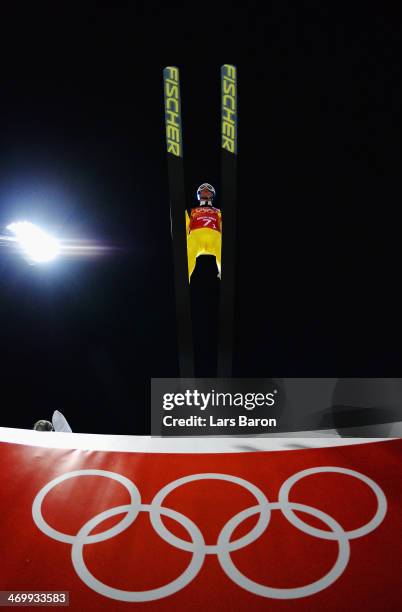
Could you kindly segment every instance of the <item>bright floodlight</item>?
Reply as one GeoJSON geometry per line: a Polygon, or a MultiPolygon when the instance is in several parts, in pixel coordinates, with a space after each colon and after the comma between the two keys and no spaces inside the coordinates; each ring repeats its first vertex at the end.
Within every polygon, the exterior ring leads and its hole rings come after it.
{"type": "Polygon", "coordinates": [[[16,222],[7,226],[8,230],[15,234],[16,240],[31,261],[37,263],[44,263],[55,259],[60,252],[60,247],[58,241],[49,235],[39,227],[29,222],[16,222]]]}

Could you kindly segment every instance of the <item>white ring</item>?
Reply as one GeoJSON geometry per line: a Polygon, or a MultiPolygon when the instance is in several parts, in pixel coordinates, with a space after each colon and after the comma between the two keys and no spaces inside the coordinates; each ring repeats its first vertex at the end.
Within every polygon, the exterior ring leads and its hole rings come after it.
{"type": "Polygon", "coordinates": [[[305,477],[313,474],[330,472],[344,474],[352,476],[360,480],[369,486],[377,497],[378,508],[373,518],[366,524],[359,528],[345,532],[349,539],[357,538],[365,535],[371,532],[381,523],[385,516],[387,509],[387,503],[386,498],[381,488],[370,478],[354,470],[340,467],[325,466],[306,469],[299,472],[290,477],[283,483],[278,496],[284,514],[289,521],[291,523],[302,531],[312,536],[330,540],[336,539],[333,533],[328,531],[313,527],[296,516],[289,505],[289,493],[292,487],[296,482],[305,477]]]}
{"type": "MultiPolygon", "coordinates": [[[[308,513],[323,521],[330,527],[338,542],[338,557],[332,569],[324,576],[318,580],[302,587],[288,588],[276,588],[260,584],[246,577],[233,563],[226,542],[230,542],[230,537],[238,525],[244,520],[260,511],[259,505],[242,511],[229,520],[220,533],[218,540],[218,545],[222,543],[224,547],[217,553],[220,563],[227,576],[235,583],[249,592],[263,597],[277,599],[293,599],[305,597],[319,592],[334,583],[343,572],[349,560],[350,554],[350,544],[345,532],[339,523],[330,516],[318,509],[302,504],[288,502],[294,509],[308,513]]],[[[282,510],[281,502],[269,503],[270,508],[282,510]]]]}
{"type": "MultiPolygon", "coordinates": [[[[205,555],[203,549],[204,539],[197,526],[188,518],[175,510],[160,507],[159,512],[179,522],[187,531],[191,537],[194,544],[194,552],[189,565],[181,575],[166,585],[154,589],[139,591],[126,591],[108,586],[93,576],[86,566],[83,557],[83,546],[88,542],[89,534],[98,524],[114,515],[129,511],[130,506],[124,505],[107,510],[89,520],[79,531],[72,546],[72,563],[78,575],[87,586],[103,596],[116,600],[130,602],[139,602],[152,601],[169,596],[182,589],[192,581],[202,567],[205,555]]],[[[147,504],[141,504],[140,511],[150,511],[151,506],[147,504]]]]}
{"type": "MultiPolygon", "coordinates": [[[[228,550],[232,551],[237,550],[251,543],[259,537],[264,531],[269,523],[270,517],[269,501],[265,495],[258,487],[239,477],[225,474],[215,473],[199,473],[183,477],[171,482],[164,487],[156,494],[151,503],[150,519],[155,531],[168,543],[180,549],[190,552],[194,551],[194,544],[178,537],[169,531],[165,526],[160,516],[159,509],[168,494],[180,486],[194,481],[215,479],[216,480],[222,480],[237,484],[248,490],[256,499],[261,509],[260,517],[256,524],[248,533],[236,540],[227,543],[228,550]]],[[[207,554],[216,554],[218,551],[218,545],[208,545],[204,544],[204,552],[207,554]]]]}
{"type": "Polygon", "coordinates": [[[75,542],[76,536],[63,533],[50,526],[44,519],[42,513],[42,504],[45,497],[49,491],[62,482],[74,477],[81,476],[100,476],[110,478],[122,484],[127,490],[130,496],[131,501],[127,515],[122,521],[106,531],[98,533],[88,537],[87,543],[96,543],[117,535],[123,531],[134,521],[138,514],[141,503],[141,497],[138,489],[134,483],[120,474],[111,471],[92,469],[80,470],[72,471],[55,478],[48,483],[39,491],[34,500],[32,508],[32,512],[33,520],[41,531],[50,537],[58,541],[71,544],[75,542]]]}
{"type": "Polygon", "coordinates": [[[294,599],[314,594],[330,586],[344,571],[350,556],[350,540],[370,533],[382,522],[387,510],[387,501],[382,489],[370,478],[350,469],[327,466],[303,470],[288,478],[283,484],[279,492],[279,501],[271,503],[259,488],[242,478],[226,474],[212,473],[193,474],[176,480],[163,487],[155,496],[151,504],[142,504],[138,487],[127,478],[115,472],[94,469],[73,471],[53,479],[38,492],[32,505],[32,516],[39,529],[56,540],[72,544],[72,563],[78,575],[85,584],[103,596],[122,601],[139,602],[151,601],[169,596],[187,586],[200,571],[206,554],[216,553],[222,568],[230,579],[239,586],[259,596],[277,599],[294,599]],[[107,586],[92,575],[84,563],[82,547],[116,536],[132,524],[140,511],[149,512],[151,522],[156,532],[169,544],[192,553],[192,558],[186,570],[176,579],[164,586],[144,591],[127,591],[107,586]],[[280,509],[293,526],[310,535],[327,540],[336,540],[338,544],[338,556],[332,569],[322,578],[306,586],[285,589],[265,586],[250,579],[240,572],[231,559],[231,552],[251,544],[262,534],[269,523],[271,511],[280,509]],[[42,503],[48,492],[58,484],[75,476],[103,476],[120,482],[129,492],[131,503],[103,511],[83,525],[76,536],[57,531],[48,525],[42,515],[42,503]],[[375,515],[366,525],[346,532],[337,521],[319,509],[307,505],[289,501],[290,488],[301,478],[321,472],[334,472],[353,476],[365,482],[377,496],[378,507],[375,515]],[[169,493],[184,484],[205,479],[223,480],[245,487],[256,499],[258,504],[240,512],[229,520],[219,533],[217,545],[206,545],[203,535],[195,523],[179,512],[162,506],[163,501],[169,493]],[[175,520],[185,528],[191,537],[191,543],[179,538],[169,531],[162,522],[161,514],[175,520]],[[261,514],[256,524],[246,535],[231,542],[230,538],[237,526],[252,515],[261,514]],[[327,524],[331,531],[314,528],[297,517],[294,510],[308,513],[327,524]],[[127,514],[122,521],[106,531],[89,535],[102,521],[121,513],[127,514]]]}

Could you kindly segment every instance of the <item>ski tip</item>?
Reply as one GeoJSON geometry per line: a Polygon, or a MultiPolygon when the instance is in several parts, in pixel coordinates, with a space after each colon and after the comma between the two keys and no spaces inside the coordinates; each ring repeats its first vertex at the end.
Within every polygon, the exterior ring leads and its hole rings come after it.
{"type": "Polygon", "coordinates": [[[171,78],[176,81],[179,80],[179,68],[175,66],[168,66],[163,69],[163,73],[165,78],[171,78]]]}
{"type": "Polygon", "coordinates": [[[221,67],[221,72],[228,76],[232,77],[233,78],[235,77],[237,72],[237,68],[236,65],[230,64],[223,64],[221,67]]]}

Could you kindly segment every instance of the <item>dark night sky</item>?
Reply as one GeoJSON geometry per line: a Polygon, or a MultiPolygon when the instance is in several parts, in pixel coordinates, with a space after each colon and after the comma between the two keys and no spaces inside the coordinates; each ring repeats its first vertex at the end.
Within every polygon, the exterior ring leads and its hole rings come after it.
{"type": "MultiPolygon", "coordinates": [[[[402,370],[401,227],[401,76],[400,11],[379,14],[366,6],[364,15],[321,6],[319,2],[265,4],[265,14],[253,1],[243,10],[224,2],[225,16],[188,2],[180,11],[150,3],[97,3],[69,9],[67,3],[44,5],[2,23],[3,31],[17,32],[2,57],[6,60],[0,91],[0,226],[20,217],[41,222],[70,237],[90,238],[120,247],[113,256],[87,261],[66,261],[49,268],[31,267],[2,247],[0,253],[1,377],[3,396],[0,426],[29,427],[39,418],[49,418],[56,407],[64,413],[75,431],[129,434],[148,433],[150,376],[177,376],[173,275],[163,117],[162,68],[172,64],[181,68],[186,188],[190,207],[198,184],[206,180],[219,187],[219,68],[222,63],[236,63],[239,77],[239,176],[235,375],[244,377],[297,376],[399,376],[402,370]]],[[[213,375],[219,282],[211,258],[202,258],[192,284],[192,303],[197,326],[199,374],[213,375]]]]}

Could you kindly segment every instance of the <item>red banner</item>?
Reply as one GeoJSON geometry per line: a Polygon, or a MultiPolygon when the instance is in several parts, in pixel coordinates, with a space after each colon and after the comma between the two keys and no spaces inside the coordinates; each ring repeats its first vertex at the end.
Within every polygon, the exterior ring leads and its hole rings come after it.
{"type": "Polygon", "coordinates": [[[70,450],[0,442],[0,541],[1,549],[0,590],[69,591],[71,610],[215,610],[334,611],[351,610],[390,611],[402,609],[402,439],[361,444],[269,452],[231,453],[146,453],[70,450]]]}

